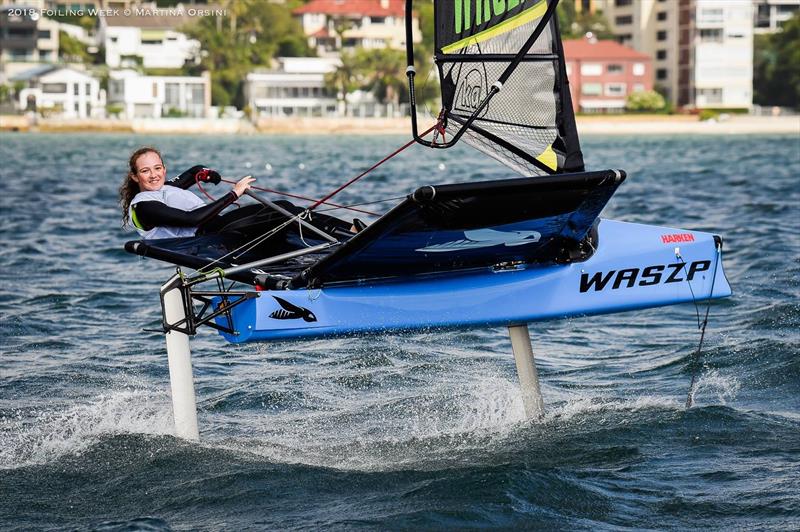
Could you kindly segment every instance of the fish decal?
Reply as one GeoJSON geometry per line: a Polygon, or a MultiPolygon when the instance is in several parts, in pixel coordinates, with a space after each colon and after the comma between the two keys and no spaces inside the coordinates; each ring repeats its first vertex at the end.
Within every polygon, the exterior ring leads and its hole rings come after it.
{"type": "Polygon", "coordinates": [[[313,322],[317,321],[316,316],[309,310],[305,308],[297,306],[283,299],[276,296],[272,296],[282,308],[274,311],[269,316],[269,318],[286,320],[287,319],[302,319],[307,322],[313,322]]]}
{"type": "Polygon", "coordinates": [[[539,242],[541,235],[538,231],[499,231],[491,229],[478,229],[480,230],[464,231],[464,239],[432,245],[422,248],[415,249],[415,251],[428,252],[450,252],[471,249],[490,247],[501,245],[510,246],[517,246],[539,242]]]}

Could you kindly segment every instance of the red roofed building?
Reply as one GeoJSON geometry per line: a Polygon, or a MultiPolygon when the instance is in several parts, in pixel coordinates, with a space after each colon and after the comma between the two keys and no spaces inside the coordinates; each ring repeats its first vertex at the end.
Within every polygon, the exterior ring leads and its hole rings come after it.
{"type": "MultiPolygon", "coordinates": [[[[312,0],[308,3],[293,10],[293,14],[300,18],[304,32],[309,38],[309,43],[321,55],[329,55],[345,48],[361,47],[366,48],[384,48],[405,49],[405,0],[312,0]]],[[[414,42],[421,42],[418,18],[415,15],[412,22],[414,42]]]]}
{"type": "Polygon", "coordinates": [[[595,113],[622,112],[628,95],[634,92],[653,90],[653,71],[651,57],[611,40],[599,40],[591,38],[573,40],[564,40],[563,43],[571,94],[575,112],[595,113]]]}

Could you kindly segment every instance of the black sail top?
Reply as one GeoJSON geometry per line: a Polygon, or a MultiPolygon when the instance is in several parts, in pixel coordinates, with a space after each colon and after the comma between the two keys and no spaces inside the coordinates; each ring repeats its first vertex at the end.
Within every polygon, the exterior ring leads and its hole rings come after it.
{"type": "Polygon", "coordinates": [[[582,171],[584,166],[575,124],[557,18],[547,0],[435,0],[436,56],[441,82],[442,100],[446,120],[445,137],[454,135],[477,109],[504,72],[512,65],[513,72],[462,136],[469,144],[526,176],[582,171]],[[539,34],[528,50],[519,55],[540,25],[539,34]]]}

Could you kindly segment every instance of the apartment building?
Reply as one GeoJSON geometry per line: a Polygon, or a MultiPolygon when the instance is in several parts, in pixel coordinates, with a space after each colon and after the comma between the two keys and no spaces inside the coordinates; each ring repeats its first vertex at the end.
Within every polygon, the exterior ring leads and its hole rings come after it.
{"type": "Polygon", "coordinates": [[[624,110],[627,98],[631,93],[652,90],[653,86],[652,62],[649,56],[610,40],[600,40],[590,37],[585,39],[567,40],[563,42],[566,65],[574,111],[588,113],[599,113],[620,112],[624,110]]]}
{"type": "Polygon", "coordinates": [[[674,104],[691,108],[749,108],[752,103],[752,49],[754,0],[595,0],[592,5],[604,13],[618,41],[652,57],[655,76],[655,87],[674,104]]]}
{"type": "Polygon", "coordinates": [[[56,62],[58,58],[59,42],[58,23],[52,20],[40,16],[37,8],[13,6],[0,6],[0,62],[56,62]]]}
{"type": "MultiPolygon", "coordinates": [[[[309,40],[309,45],[321,55],[335,54],[342,49],[358,47],[405,49],[405,2],[401,0],[311,0],[310,2],[293,10],[293,14],[300,19],[303,29],[309,40]]],[[[415,15],[412,20],[413,42],[420,42],[422,38],[418,19],[415,15]]]]}
{"type": "Polygon", "coordinates": [[[779,30],[780,26],[794,15],[800,8],[800,0],[754,0],[754,25],[756,34],[773,33],[779,30]]]}

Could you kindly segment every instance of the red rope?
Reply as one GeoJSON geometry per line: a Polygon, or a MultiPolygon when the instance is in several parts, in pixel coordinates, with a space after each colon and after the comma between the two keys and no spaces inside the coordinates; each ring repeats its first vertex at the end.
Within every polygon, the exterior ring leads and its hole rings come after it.
{"type": "MultiPolygon", "coordinates": [[[[307,210],[312,210],[320,205],[325,204],[374,216],[380,216],[380,214],[362,209],[342,205],[327,201],[332,197],[360,179],[379,166],[393,157],[397,155],[416,142],[413,139],[360,174],[321,199],[316,199],[281,191],[251,185],[251,188],[264,192],[275,194],[302,200],[315,202],[307,210]]],[[[216,200],[203,188],[201,181],[201,173],[198,173],[195,177],[196,184],[203,194],[212,201],[216,200]]],[[[444,136],[444,130],[440,119],[439,121],[419,136],[423,137],[435,129],[444,136]]],[[[232,184],[237,182],[226,179],[221,179],[221,181],[232,184]]]]}
{"type": "MultiPolygon", "coordinates": [[[[309,207],[308,210],[312,210],[324,203],[329,199],[360,179],[373,170],[385,162],[398,154],[416,142],[413,138],[412,140],[371,167],[338,188],[309,207]]],[[[423,137],[435,129],[439,123],[437,123],[419,136],[423,137]]]]}
{"type": "MultiPolygon", "coordinates": [[[[251,188],[264,192],[285,196],[305,201],[316,202],[317,198],[311,198],[295,194],[256,186],[251,184],[251,188]]],[[[380,214],[363,209],[338,204],[331,202],[326,202],[326,204],[337,208],[341,208],[374,216],[380,216],[380,214]]],[[[222,181],[228,183],[234,184],[237,182],[223,178],[222,181]]]]}

